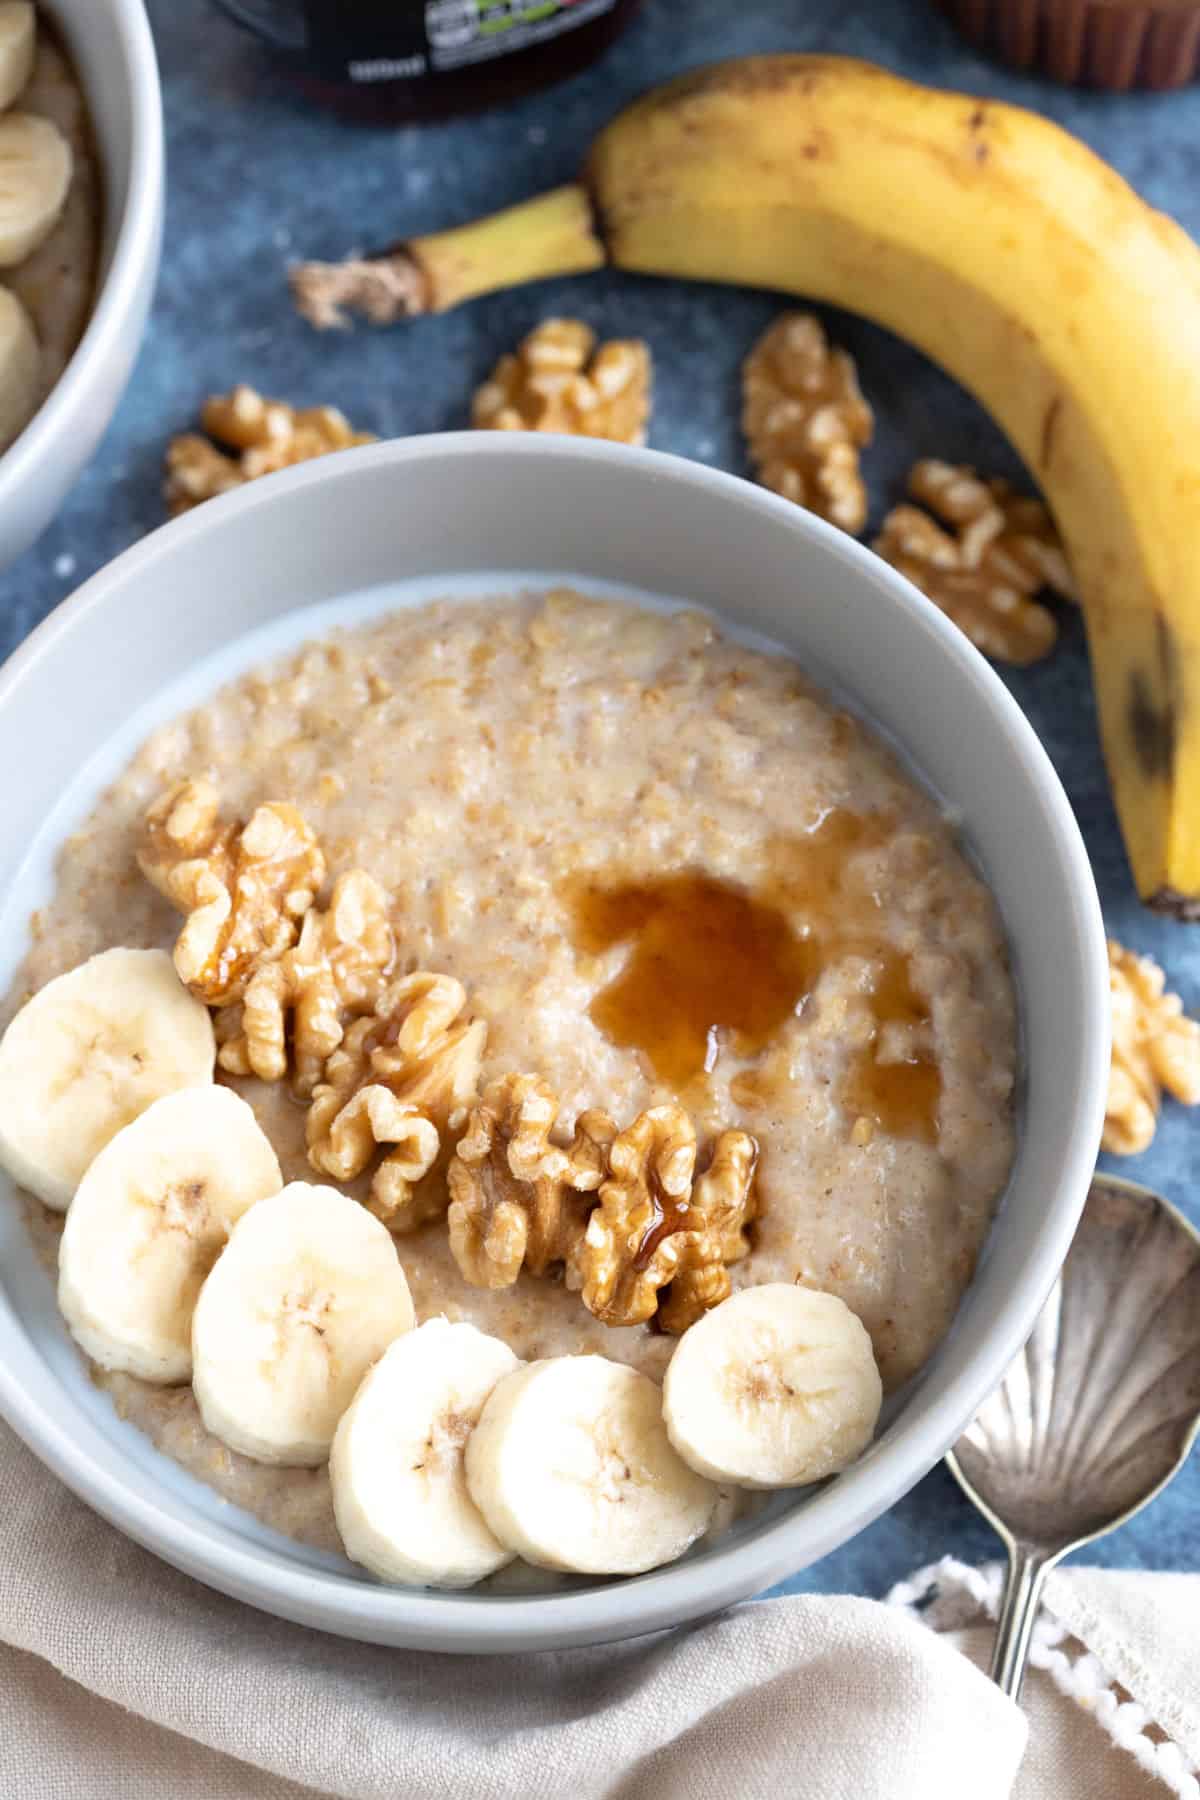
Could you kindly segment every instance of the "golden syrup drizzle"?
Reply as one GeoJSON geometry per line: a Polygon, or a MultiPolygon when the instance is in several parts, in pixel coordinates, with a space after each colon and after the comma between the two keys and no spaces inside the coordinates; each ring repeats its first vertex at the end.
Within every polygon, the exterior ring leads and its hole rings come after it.
{"type": "MultiPolygon", "coordinates": [[[[630,951],[618,976],[594,998],[589,1016],[613,1043],[643,1052],[659,1078],[680,1093],[713,1069],[725,1044],[744,1058],[762,1051],[815,985],[826,962],[848,955],[864,956],[878,966],[871,998],[878,1028],[890,1024],[926,1025],[928,1008],[912,985],[908,960],[888,946],[884,932],[885,902],[855,871],[851,853],[880,845],[893,829],[891,818],[834,809],[811,832],[771,840],[767,876],[756,891],[692,870],[637,882],[572,881],[567,888],[575,944],[592,955],[628,942],[630,951]]],[[[873,1040],[852,1062],[842,1087],[846,1107],[893,1137],[935,1142],[940,1076],[936,1064],[926,1058],[881,1065],[873,1040]]],[[[744,1086],[753,1070],[735,1078],[744,1086]]]]}
{"type": "Polygon", "coordinates": [[[663,1188],[656,1174],[651,1169],[648,1183],[654,1215],[645,1232],[633,1262],[633,1267],[640,1272],[648,1266],[660,1242],[669,1235],[688,1228],[688,1203],[670,1195],[663,1188]]]}
{"type": "Polygon", "coordinates": [[[626,941],[632,949],[619,975],[592,1001],[591,1018],[613,1043],[645,1052],[659,1078],[680,1090],[712,1067],[726,1036],[741,1055],[752,1055],[764,1048],[812,985],[819,967],[811,944],[796,936],[783,913],[739,887],[694,871],[611,887],[578,882],[571,893],[575,942],[581,950],[596,954],[626,941]]]}

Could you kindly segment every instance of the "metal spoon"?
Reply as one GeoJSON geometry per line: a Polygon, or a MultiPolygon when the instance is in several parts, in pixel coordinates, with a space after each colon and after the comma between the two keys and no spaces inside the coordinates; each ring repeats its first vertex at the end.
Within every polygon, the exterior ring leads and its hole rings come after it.
{"type": "Polygon", "coordinates": [[[1186,1460],[1200,1427],[1200,1234],[1159,1195],[1127,1181],[1097,1173],[1063,1270],[1025,1348],[946,1459],[960,1486],[1004,1541],[1009,1561],[990,1675],[1007,1695],[1018,1699],[1044,1578],[1063,1556],[1123,1524],[1158,1494],[1186,1460]]]}

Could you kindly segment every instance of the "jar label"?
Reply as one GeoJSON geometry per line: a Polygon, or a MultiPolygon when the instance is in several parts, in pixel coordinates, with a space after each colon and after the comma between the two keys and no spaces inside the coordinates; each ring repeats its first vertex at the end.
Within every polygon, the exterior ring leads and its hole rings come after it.
{"type": "Polygon", "coordinates": [[[617,0],[305,0],[310,56],[322,73],[332,78],[365,84],[416,79],[461,69],[530,48],[587,23],[612,10],[617,0]]]}

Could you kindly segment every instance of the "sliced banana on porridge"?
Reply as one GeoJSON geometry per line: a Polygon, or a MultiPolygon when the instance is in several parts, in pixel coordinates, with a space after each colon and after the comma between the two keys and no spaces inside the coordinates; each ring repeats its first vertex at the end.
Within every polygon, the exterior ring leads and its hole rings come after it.
{"type": "Polygon", "coordinates": [[[230,1447],[255,1460],[278,1465],[315,1466],[328,1459],[336,1428],[369,1367],[395,1339],[413,1328],[414,1312],[406,1278],[389,1231],[359,1204],[337,1189],[297,1182],[254,1205],[241,1219],[201,1290],[192,1321],[193,1389],[205,1427],[230,1447]]]}
{"type": "Polygon", "coordinates": [[[27,0],[5,0],[0,6],[0,110],[9,107],[26,87],[33,70],[37,36],[35,7],[27,0]]]}
{"type": "Polygon", "coordinates": [[[164,1096],[116,1135],[92,1162],[74,1197],[60,1244],[58,1302],[72,1334],[95,1363],[158,1383],[187,1382],[192,1374],[191,1324],[199,1290],[239,1218],[255,1203],[283,1186],[278,1160],[249,1106],[229,1089],[211,1085],[164,1096]]]}
{"type": "Polygon", "coordinates": [[[0,1041],[0,1164],[19,1183],[56,1210],[66,1210],[87,1167],[115,1134],[167,1093],[209,1085],[214,1077],[215,1041],[209,1012],[182,986],[166,951],[118,948],[103,952],[41,988],[15,1016],[0,1041]]]}
{"type": "Polygon", "coordinates": [[[463,1449],[484,1405],[499,1380],[522,1366],[509,1346],[467,1324],[435,1318],[394,1342],[366,1377],[337,1429],[330,1461],[335,1517],[348,1556],[384,1580],[450,1588],[468,1587],[511,1561],[514,1554],[496,1539],[467,1491],[463,1449]]]}
{"type": "Polygon", "coordinates": [[[67,198],[73,167],[72,149],[65,136],[51,120],[35,113],[13,112],[0,117],[0,267],[9,268],[23,261],[46,240],[57,222],[67,198]]]}
{"type": "Polygon", "coordinates": [[[664,1378],[663,1412],[670,1441],[688,1465],[713,1480],[759,1489],[800,1486],[836,1474],[858,1458],[872,1438],[881,1405],[882,1387],[869,1336],[857,1316],[836,1296],[784,1283],[770,1283],[740,1291],[693,1325],[676,1348],[664,1378]]]}
{"type": "Polygon", "coordinates": [[[503,1378],[488,1399],[465,1448],[468,1493],[499,1541],[537,1567],[599,1575],[639,1573],[675,1560],[707,1529],[717,1500],[717,1489],[685,1465],[668,1440],[662,1418],[661,1392],[653,1381],[631,1368],[592,1354],[538,1361],[503,1378]]]}

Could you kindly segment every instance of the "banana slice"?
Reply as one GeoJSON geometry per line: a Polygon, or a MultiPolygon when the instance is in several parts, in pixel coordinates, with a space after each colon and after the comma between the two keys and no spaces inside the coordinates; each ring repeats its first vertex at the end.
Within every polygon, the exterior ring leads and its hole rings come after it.
{"type": "Polygon", "coordinates": [[[282,1188],[279,1162],[248,1105],[228,1089],[210,1085],[165,1096],[116,1134],[88,1168],[72,1202],[60,1245],[58,1301],[70,1330],[87,1354],[104,1368],[124,1371],[154,1383],[187,1382],[192,1374],[191,1323],[198,1292],[238,1219],[256,1202],[282,1188]]]}
{"type": "Polygon", "coordinates": [[[7,449],[33,417],[42,399],[41,348],[30,317],[19,299],[7,289],[0,287],[0,451],[7,449]]]}
{"type": "Polygon", "coordinates": [[[661,1392],[652,1380],[628,1367],[597,1356],[579,1355],[536,1362],[503,1378],[487,1401],[466,1448],[466,1478],[470,1496],[499,1541],[538,1567],[600,1575],[639,1573],[676,1559],[707,1527],[717,1499],[716,1489],[686,1466],[668,1441],[662,1419],[661,1392]]]}
{"type": "Polygon", "coordinates": [[[495,1538],[468,1494],[464,1471],[464,1445],[497,1381],[521,1366],[510,1347],[468,1325],[435,1318],[394,1342],[366,1377],[337,1428],[330,1461],[335,1516],[347,1554],[383,1580],[449,1588],[469,1586],[512,1560],[512,1553],[495,1538]]]}
{"type": "Polygon", "coordinates": [[[4,0],[0,7],[0,110],[10,107],[26,86],[32,73],[36,46],[36,26],[35,7],[27,0],[4,0]]]}
{"type": "Polygon", "coordinates": [[[663,1410],[670,1441],[688,1465],[713,1480],[761,1490],[802,1485],[836,1474],[859,1456],[871,1440],[880,1410],[882,1389],[869,1335],[857,1317],[835,1295],[775,1282],[746,1289],[711,1310],[686,1332],[673,1354],[664,1379],[663,1410]]]}
{"type": "Polygon", "coordinates": [[[66,1210],[86,1168],[115,1134],[166,1093],[211,1084],[215,1058],[213,1027],[208,1012],[180,983],[167,951],[118,948],[103,952],[41,988],[13,1019],[0,1042],[0,1163],[15,1180],[56,1210],[66,1210]]]}
{"type": "Polygon", "coordinates": [[[34,113],[12,112],[0,117],[0,267],[11,267],[23,261],[51,234],[65,203],[73,170],[73,155],[66,137],[52,121],[34,113]]]}
{"type": "Polygon", "coordinates": [[[327,1460],[336,1428],[369,1367],[394,1339],[413,1328],[414,1314],[407,1281],[388,1230],[363,1207],[335,1188],[296,1182],[250,1208],[238,1224],[202,1288],[192,1319],[193,1389],[206,1428],[232,1448],[263,1463],[312,1467],[327,1460]]]}

